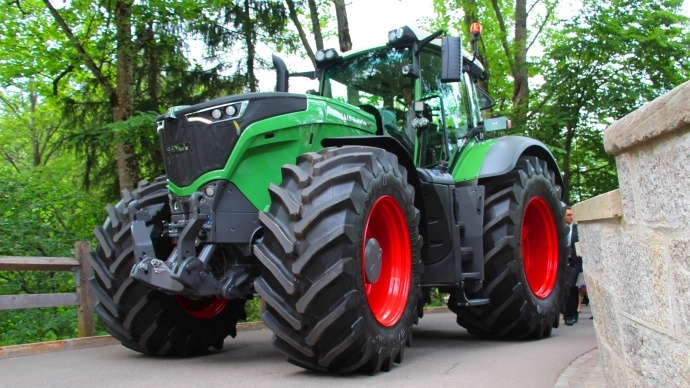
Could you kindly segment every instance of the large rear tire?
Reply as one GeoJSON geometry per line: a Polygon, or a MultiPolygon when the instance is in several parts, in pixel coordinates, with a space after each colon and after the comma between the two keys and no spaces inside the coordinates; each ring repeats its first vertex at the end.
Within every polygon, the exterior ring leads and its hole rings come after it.
{"type": "Polygon", "coordinates": [[[236,336],[236,321],[246,318],[244,307],[246,301],[211,298],[196,300],[165,294],[128,277],[135,262],[134,245],[130,225],[139,210],[151,218],[146,222],[153,244],[156,258],[166,259],[173,248],[169,239],[161,237],[162,221],[169,221],[168,192],[164,179],[158,179],[152,184],[143,181],[135,191],[124,193],[124,198],[115,206],[107,206],[108,217],[102,227],[94,228],[99,243],[95,251],[91,252],[90,259],[94,272],[89,282],[98,300],[95,309],[106,325],[106,330],[127,347],[141,353],[164,356],[186,356],[207,353],[210,346],[220,350],[227,335],[236,336]]]}
{"type": "Polygon", "coordinates": [[[556,184],[554,171],[550,171],[546,162],[535,157],[521,157],[511,174],[485,180],[486,194],[483,237],[485,257],[485,273],[484,288],[490,300],[490,304],[477,306],[459,306],[452,296],[448,303],[449,308],[457,314],[457,322],[471,333],[485,337],[518,339],[523,338],[541,338],[550,336],[552,327],[557,325],[565,285],[566,263],[566,233],[560,198],[561,188],[556,184]]]}
{"type": "Polygon", "coordinates": [[[365,147],[341,147],[306,154],[298,158],[297,165],[287,165],[282,168],[283,179],[280,186],[270,185],[272,203],[268,212],[259,214],[265,233],[262,242],[256,245],[254,252],[263,265],[263,276],[255,282],[256,290],[266,303],[261,315],[264,323],[274,332],[273,343],[292,363],[308,369],[341,373],[357,371],[368,373],[390,370],[393,363],[402,361],[404,347],[409,344],[412,326],[418,320],[418,301],[421,297],[420,278],[421,264],[419,250],[422,242],[418,232],[419,212],[414,206],[414,189],[408,184],[406,170],[397,164],[397,156],[380,149],[365,147]]]}

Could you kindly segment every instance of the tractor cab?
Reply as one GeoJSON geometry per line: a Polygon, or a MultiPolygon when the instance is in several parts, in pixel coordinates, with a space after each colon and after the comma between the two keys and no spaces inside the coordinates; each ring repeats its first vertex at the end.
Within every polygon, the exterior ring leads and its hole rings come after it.
{"type": "MultiPolygon", "coordinates": [[[[449,169],[449,164],[457,163],[460,152],[470,137],[480,135],[485,128],[480,110],[493,106],[493,100],[484,92],[474,87],[474,80],[487,74],[471,54],[461,49],[461,38],[439,38],[443,31],[431,34],[419,32],[405,26],[389,32],[387,45],[341,57],[332,49],[317,52],[317,75],[320,79],[319,95],[338,100],[357,106],[374,116],[377,124],[377,134],[390,136],[398,140],[413,159],[417,167],[449,169]]],[[[493,129],[506,129],[494,125],[493,129]]]]}

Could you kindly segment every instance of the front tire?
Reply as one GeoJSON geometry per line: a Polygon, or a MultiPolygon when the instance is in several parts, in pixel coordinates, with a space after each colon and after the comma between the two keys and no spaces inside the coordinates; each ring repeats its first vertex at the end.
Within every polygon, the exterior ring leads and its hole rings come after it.
{"type": "Polygon", "coordinates": [[[485,181],[486,193],[484,224],[485,277],[484,286],[490,301],[488,305],[472,306],[458,306],[456,300],[451,297],[448,303],[449,308],[457,314],[457,322],[473,334],[493,338],[541,338],[550,336],[552,327],[557,325],[565,284],[567,244],[565,227],[560,199],[561,189],[556,183],[554,172],[549,169],[546,162],[535,157],[521,157],[512,172],[504,176],[490,178],[485,181]]]}
{"type": "Polygon", "coordinates": [[[91,252],[90,259],[94,273],[89,283],[98,300],[95,309],[106,325],[106,330],[128,348],[146,354],[164,356],[185,356],[208,353],[210,346],[221,350],[225,337],[236,335],[236,324],[239,319],[247,319],[244,309],[245,299],[229,300],[213,298],[194,300],[179,296],[169,295],[151,288],[129,277],[132,266],[136,264],[133,239],[130,226],[136,215],[132,211],[138,211],[151,217],[146,223],[151,237],[156,257],[166,259],[173,248],[169,239],[161,237],[162,221],[169,221],[168,192],[165,179],[158,179],[152,184],[143,181],[135,191],[123,193],[125,198],[116,205],[106,207],[109,215],[102,227],[97,227],[94,231],[99,243],[95,251],[91,252]]]}
{"type": "Polygon", "coordinates": [[[308,369],[340,373],[389,371],[394,362],[401,362],[405,345],[409,344],[412,325],[417,322],[421,264],[419,251],[421,243],[418,230],[419,212],[414,206],[414,189],[407,182],[406,170],[398,165],[396,156],[380,149],[365,147],[341,147],[306,154],[298,158],[297,165],[287,165],[282,168],[283,178],[280,186],[270,185],[272,202],[269,212],[260,214],[265,233],[262,242],[256,245],[254,252],[263,265],[263,276],[255,282],[255,289],[266,303],[261,315],[263,322],[274,332],[273,343],[292,363],[308,369]]]}

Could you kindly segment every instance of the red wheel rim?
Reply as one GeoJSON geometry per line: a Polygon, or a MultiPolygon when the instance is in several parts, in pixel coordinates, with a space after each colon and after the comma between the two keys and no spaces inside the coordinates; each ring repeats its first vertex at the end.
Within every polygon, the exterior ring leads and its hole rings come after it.
{"type": "Polygon", "coordinates": [[[176,298],[182,309],[189,315],[198,319],[209,319],[214,317],[220,313],[225,307],[229,301],[228,299],[209,298],[198,300],[189,299],[183,296],[178,295],[176,298]]]}
{"type": "Polygon", "coordinates": [[[374,204],[369,214],[364,231],[364,238],[362,246],[362,266],[365,292],[369,306],[374,316],[382,326],[392,326],[399,320],[405,309],[410,289],[411,277],[411,249],[407,222],[401,207],[395,199],[389,196],[382,196],[374,204]],[[366,276],[366,248],[371,239],[377,242],[380,249],[380,275],[373,281],[366,276]]]}
{"type": "Polygon", "coordinates": [[[539,298],[545,298],[550,295],[553,290],[557,278],[559,257],[558,238],[556,227],[551,209],[545,199],[541,197],[534,197],[527,204],[523,217],[521,237],[521,250],[524,269],[528,284],[532,292],[539,298]]]}

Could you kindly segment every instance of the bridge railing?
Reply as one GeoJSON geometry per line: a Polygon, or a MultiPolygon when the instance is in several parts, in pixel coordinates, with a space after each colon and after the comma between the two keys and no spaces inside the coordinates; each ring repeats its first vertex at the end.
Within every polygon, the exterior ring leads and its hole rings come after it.
{"type": "Polygon", "coordinates": [[[69,271],[74,273],[76,289],[74,293],[21,294],[17,295],[0,295],[0,310],[37,308],[67,306],[77,306],[78,333],[80,337],[94,336],[94,300],[87,282],[91,274],[91,266],[89,260],[90,242],[78,242],[74,244],[75,258],[59,257],[22,257],[0,256],[0,271],[48,271],[52,272],[59,271],[69,271]]]}

